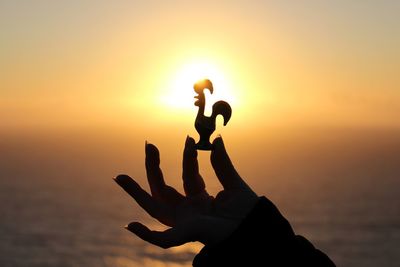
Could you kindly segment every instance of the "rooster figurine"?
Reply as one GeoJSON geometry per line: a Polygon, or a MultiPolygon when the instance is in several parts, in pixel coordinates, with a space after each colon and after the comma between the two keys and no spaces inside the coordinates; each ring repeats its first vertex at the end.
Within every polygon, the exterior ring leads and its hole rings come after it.
{"type": "Polygon", "coordinates": [[[205,79],[199,81],[194,84],[194,90],[198,95],[194,97],[197,99],[194,104],[194,105],[199,107],[195,122],[195,127],[200,136],[200,140],[196,145],[197,150],[212,150],[212,145],[209,140],[211,135],[216,129],[216,119],[217,115],[222,115],[224,119],[224,126],[227,124],[231,117],[232,111],[231,107],[227,102],[223,101],[218,101],[214,103],[212,109],[212,113],[210,117],[204,116],[205,104],[205,97],[204,90],[208,89],[212,95],[213,91],[213,86],[210,80],[205,79]]]}

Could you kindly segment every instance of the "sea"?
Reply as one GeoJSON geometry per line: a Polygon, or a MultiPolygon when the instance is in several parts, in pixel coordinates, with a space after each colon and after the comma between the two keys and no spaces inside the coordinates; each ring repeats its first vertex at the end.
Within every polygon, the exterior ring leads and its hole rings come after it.
{"type": "MultiPolygon", "coordinates": [[[[125,230],[123,226],[132,221],[141,221],[156,230],[164,227],[150,217],[110,179],[120,173],[128,173],[147,189],[144,167],[143,143],[145,138],[137,135],[130,139],[128,134],[117,138],[118,133],[45,133],[3,132],[0,141],[0,267],[81,267],[191,266],[193,258],[203,245],[197,242],[170,249],[162,249],[147,243],[125,230]]],[[[355,130],[343,129],[339,131],[320,130],[318,134],[311,135],[307,132],[275,136],[267,135],[257,141],[242,138],[224,137],[236,167],[241,175],[258,194],[270,198],[290,222],[295,232],[309,239],[316,247],[324,252],[339,266],[347,267],[400,266],[400,130],[355,130]]],[[[159,139],[163,167],[167,182],[182,191],[180,179],[181,157],[184,135],[177,146],[169,141],[159,139]]],[[[204,178],[212,195],[221,190],[210,166],[207,153],[201,152],[200,169],[204,169],[204,178]]]]}

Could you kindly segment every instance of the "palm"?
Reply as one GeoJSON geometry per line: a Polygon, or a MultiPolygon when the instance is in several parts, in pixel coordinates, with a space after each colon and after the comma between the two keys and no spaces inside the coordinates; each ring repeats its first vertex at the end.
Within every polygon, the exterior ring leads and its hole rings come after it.
{"type": "Polygon", "coordinates": [[[141,189],[139,185],[127,175],[120,175],[115,180],[120,185],[152,216],[164,224],[172,227],[162,232],[148,230],[146,226],[136,222],[129,225],[128,229],[147,241],[164,248],[180,245],[190,241],[200,241],[206,244],[213,244],[227,237],[241,221],[257,200],[257,196],[240,177],[234,168],[226,152],[221,137],[214,140],[215,148],[211,154],[211,162],[218,177],[224,188],[215,198],[207,194],[204,182],[199,172],[194,139],[187,137],[183,158],[183,182],[186,196],[182,195],[173,188],[165,184],[162,172],[159,166],[160,162],[159,151],[154,145],[146,144],[146,169],[152,195],[141,189]]]}

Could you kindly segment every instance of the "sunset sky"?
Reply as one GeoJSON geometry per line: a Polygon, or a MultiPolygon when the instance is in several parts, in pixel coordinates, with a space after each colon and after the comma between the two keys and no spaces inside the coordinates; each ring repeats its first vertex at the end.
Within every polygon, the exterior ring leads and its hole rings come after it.
{"type": "Polygon", "coordinates": [[[106,1],[0,1],[1,56],[0,67],[0,126],[2,130],[35,130],[51,128],[75,128],[97,126],[105,127],[134,125],[144,129],[158,123],[184,125],[186,133],[191,131],[196,109],[193,105],[193,82],[207,76],[214,82],[215,93],[210,100],[227,99],[233,107],[232,128],[240,126],[261,128],[276,125],[305,125],[381,127],[400,128],[400,76],[397,72],[400,68],[400,25],[398,17],[400,6],[398,1],[335,1],[331,2],[315,1],[290,2],[286,1],[208,1],[197,2],[177,1],[118,1],[112,4],[106,1]]]}
{"type": "MultiPolygon", "coordinates": [[[[193,84],[199,79],[210,78],[214,85],[214,95],[206,91],[207,113],[215,100],[230,102],[233,112],[227,127],[222,127],[222,118],[217,118],[217,129],[214,135],[221,133],[235,167],[256,193],[270,198],[288,219],[297,233],[303,234],[340,266],[397,266],[399,237],[400,115],[400,1],[339,0],[335,1],[106,1],[0,0],[0,206],[1,215],[0,234],[7,241],[0,245],[0,266],[191,266],[191,260],[201,246],[192,244],[172,250],[158,249],[127,233],[121,226],[138,219],[155,229],[162,227],[142,211],[110,178],[126,172],[148,190],[144,165],[144,140],[157,144],[161,152],[161,164],[167,183],[182,192],[182,150],[187,133],[198,140],[194,124],[197,108],[194,104],[193,84]]],[[[216,194],[221,188],[209,161],[209,150],[199,153],[200,169],[210,194],[216,194]]]]}

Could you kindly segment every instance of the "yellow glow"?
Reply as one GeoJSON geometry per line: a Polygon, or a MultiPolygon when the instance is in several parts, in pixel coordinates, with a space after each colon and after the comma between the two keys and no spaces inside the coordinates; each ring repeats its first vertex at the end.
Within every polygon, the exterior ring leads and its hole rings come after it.
{"type": "MultiPolygon", "coordinates": [[[[398,102],[400,98],[398,67],[398,41],[392,20],[371,22],[370,31],[365,31],[364,16],[362,12],[344,18],[340,8],[329,9],[332,14],[321,19],[318,14],[326,12],[324,4],[315,7],[321,11],[301,14],[313,9],[292,10],[292,6],[282,5],[280,12],[278,5],[261,4],[253,7],[230,4],[197,5],[173,3],[154,5],[145,1],[130,1],[130,4],[94,5],[89,17],[70,15],[81,13],[83,9],[77,4],[67,8],[68,12],[50,16],[65,9],[57,4],[49,6],[50,12],[36,4],[7,5],[4,25],[13,25],[4,31],[8,37],[3,45],[6,56],[0,63],[4,75],[0,75],[0,128],[46,128],[96,125],[135,125],[148,126],[173,120],[177,124],[192,123],[197,111],[194,102],[193,84],[199,79],[208,78],[213,82],[215,91],[211,96],[206,89],[206,115],[215,101],[224,100],[231,104],[233,113],[229,127],[246,124],[259,127],[274,125],[312,124],[353,125],[400,127],[398,102]],[[14,14],[23,14],[30,9],[35,16],[17,19],[14,14]],[[338,19],[348,26],[345,31],[334,28],[338,19]],[[361,50],[353,35],[367,41],[361,50]],[[307,20],[293,20],[293,12],[307,20]],[[200,14],[207,14],[206,19],[198,19],[200,14]],[[44,19],[43,23],[33,20],[40,17],[44,19]],[[29,37],[29,43],[22,40],[25,35],[29,37]],[[326,36],[327,31],[335,34],[326,36]],[[322,30],[321,25],[329,27],[322,30]]],[[[389,8],[390,13],[397,9],[389,8]]]]}
{"type": "Polygon", "coordinates": [[[193,89],[194,83],[201,79],[207,78],[212,81],[214,89],[214,93],[211,95],[208,90],[205,91],[206,95],[206,103],[208,107],[218,100],[225,100],[232,104],[235,100],[232,88],[228,81],[229,79],[219,66],[213,62],[202,60],[194,60],[181,66],[172,77],[170,85],[166,88],[161,97],[161,102],[165,105],[169,107],[181,109],[193,109],[193,105],[195,100],[194,97],[196,94],[193,89]]]}

